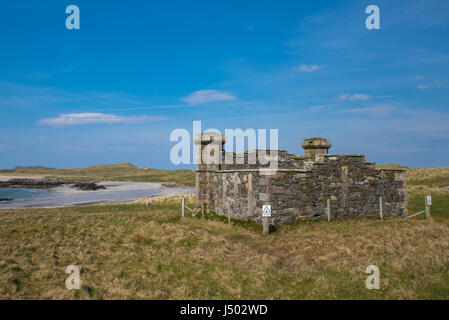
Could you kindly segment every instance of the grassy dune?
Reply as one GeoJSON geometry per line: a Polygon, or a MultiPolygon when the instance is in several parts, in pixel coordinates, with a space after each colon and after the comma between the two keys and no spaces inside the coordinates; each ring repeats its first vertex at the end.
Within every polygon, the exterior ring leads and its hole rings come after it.
{"type": "Polygon", "coordinates": [[[340,298],[393,299],[449,299],[449,219],[436,217],[432,221],[389,218],[383,222],[369,218],[327,221],[313,221],[279,226],[275,233],[263,238],[259,225],[249,222],[233,222],[229,226],[223,218],[211,214],[204,221],[197,217],[180,218],[179,204],[175,202],[147,207],[142,205],[112,205],[55,209],[4,210],[0,214],[0,298],[77,299],[187,299],[304,299],[340,298]],[[65,269],[70,263],[81,267],[82,290],[67,290],[65,269]],[[371,264],[378,265],[381,273],[381,290],[367,290],[365,268],[371,264]]]}
{"type": "Polygon", "coordinates": [[[118,163],[120,164],[100,165],[96,165],[84,168],[58,169],[39,167],[20,167],[8,170],[0,170],[1,175],[39,176],[52,177],[56,177],[66,181],[101,180],[127,181],[156,182],[169,181],[178,183],[180,185],[194,185],[194,171],[184,169],[174,170],[164,170],[143,168],[139,168],[129,163],[118,163]]]}
{"type": "Polygon", "coordinates": [[[449,167],[442,167],[440,168],[408,169],[407,170],[407,186],[408,192],[409,210],[412,212],[417,212],[424,209],[424,199],[426,195],[432,195],[432,205],[431,210],[432,216],[440,216],[449,218],[449,189],[445,189],[445,187],[449,187],[449,167]]]}

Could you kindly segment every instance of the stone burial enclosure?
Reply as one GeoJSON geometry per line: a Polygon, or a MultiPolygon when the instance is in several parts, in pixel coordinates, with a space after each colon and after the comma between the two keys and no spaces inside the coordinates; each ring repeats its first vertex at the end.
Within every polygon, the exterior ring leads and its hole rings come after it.
{"type": "Polygon", "coordinates": [[[251,220],[262,223],[262,205],[271,205],[271,224],[307,219],[328,218],[328,207],[332,218],[367,216],[379,217],[381,210],[386,215],[406,216],[408,213],[405,169],[376,169],[375,162],[366,161],[364,154],[327,154],[332,143],[322,138],[305,139],[301,144],[304,149],[304,156],[299,156],[279,150],[277,154],[278,158],[278,168],[274,174],[268,175],[263,173],[266,161],[260,161],[258,150],[247,151],[242,154],[227,153],[222,149],[226,138],[215,133],[204,133],[195,137],[194,142],[203,153],[201,161],[196,167],[195,195],[197,208],[206,201],[207,210],[239,220],[251,220]],[[206,157],[213,157],[213,152],[205,155],[204,150],[210,151],[214,148],[205,148],[212,143],[217,145],[219,152],[218,161],[211,161],[206,157]],[[232,164],[224,163],[226,155],[234,160],[232,164]],[[256,157],[255,163],[247,160],[252,157],[256,157]],[[238,157],[245,163],[238,162],[238,157]]]}

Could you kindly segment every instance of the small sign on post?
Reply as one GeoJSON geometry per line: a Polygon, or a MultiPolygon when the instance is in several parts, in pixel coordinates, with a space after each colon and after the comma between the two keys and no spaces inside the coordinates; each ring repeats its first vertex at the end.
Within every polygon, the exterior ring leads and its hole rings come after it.
{"type": "Polygon", "coordinates": [[[262,219],[263,231],[263,235],[267,235],[269,232],[269,223],[268,218],[271,217],[271,205],[263,205],[262,208],[262,219]]]}
{"type": "Polygon", "coordinates": [[[263,205],[262,208],[262,216],[265,217],[271,217],[271,205],[263,205]]]}
{"type": "Polygon", "coordinates": [[[430,219],[430,206],[432,205],[432,201],[431,196],[426,196],[425,201],[425,205],[426,219],[430,219]]]}

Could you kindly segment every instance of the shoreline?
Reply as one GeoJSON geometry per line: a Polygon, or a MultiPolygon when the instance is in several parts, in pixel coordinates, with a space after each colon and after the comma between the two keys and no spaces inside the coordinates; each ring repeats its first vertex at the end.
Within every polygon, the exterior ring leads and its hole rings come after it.
{"type": "Polygon", "coordinates": [[[73,188],[74,184],[72,182],[49,188],[0,188],[3,189],[9,189],[6,195],[0,197],[9,198],[15,198],[11,201],[4,201],[0,202],[0,210],[5,209],[34,208],[55,208],[77,206],[99,205],[119,203],[132,203],[140,199],[149,198],[154,198],[160,196],[176,196],[180,194],[187,194],[193,192],[193,187],[166,187],[164,182],[137,182],[115,181],[103,181],[97,182],[99,188],[94,190],[82,190],[73,188]]]}

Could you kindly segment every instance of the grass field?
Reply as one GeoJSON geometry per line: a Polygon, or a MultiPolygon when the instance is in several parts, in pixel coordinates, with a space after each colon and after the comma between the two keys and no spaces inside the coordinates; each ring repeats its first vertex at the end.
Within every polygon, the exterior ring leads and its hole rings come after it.
{"type": "Polygon", "coordinates": [[[0,175],[27,176],[38,176],[59,178],[65,181],[103,180],[122,181],[157,182],[175,182],[180,185],[194,185],[194,171],[184,169],[174,170],[166,170],[143,168],[139,168],[129,163],[118,163],[120,164],[100,165],[96,165],[84,168],[58,169],[39,167],[28,167],[5,170],[0,170],[0,175]]]}
{"type": "Polygon", "coordinates": [[[225,218],[210,214],[204,221],[197,217],[180,217],[179,202],[171,202],[147,206],[138,204],[108,205],[54,209],[0,210],[0,298],[5,299],[141,299],[422,299],[449,299],[449,192],[442,187],[449,185],[449,168],[433,169],[412,169],[408,171],[409,209],[413,213],[424,209],[424,195],[433,195],[432,220],[428,221],[421,217],[405,220],[390,216],[383,222],[376,219],[362,218],[327,221],[309,221],[280,225],[275,232],[265,237],[261,236],[261,227],[251,222],[234,221],[228,226],[225,218]],[[81,268],[82,290],[66,290],[66,267],[73,264],[81,268]],[[372,264],[380,267],[380,290],[367,290],[365,269],[372,264]]]}
{"type": "Polygon", "coordinates": [[[356,219],[304,222],[281,226],[271,235],[263,237],[259,226],[253,223],[233,221],[229,226],[222,217],[211,215],[205,220],[195,217],[180,218],[179,203],[169,203],[161,205],[112,205],[55,209],[5,210],[0,213],[0,298],[77,299],[131,299],[135,298],[156,299],[304,299],[355,299],[410,299],[449,299],[449,219],[437,216],[432,221],[389,218],[383,222],[373,219],[356,219]],[[65,286],[65,269],[70,263],[81,267],[82,290],[67,290],[65,286]],[[371,264],[378,265],[381,273],[381,290],[365,289],[366,267],[371,264]]]}

